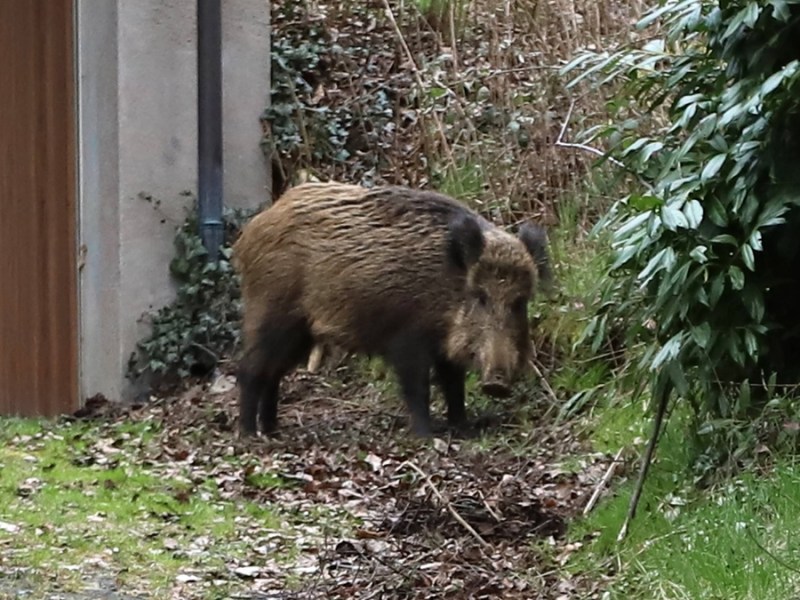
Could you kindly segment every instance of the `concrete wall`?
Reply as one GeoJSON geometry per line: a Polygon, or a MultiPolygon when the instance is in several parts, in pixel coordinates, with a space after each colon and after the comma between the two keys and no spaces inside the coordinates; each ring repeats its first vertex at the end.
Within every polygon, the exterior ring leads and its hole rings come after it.
{"type": "Polygon", "coordinates": [[[81,391],[83,397],[100,392],[112,399],[120,396],[123,380],[118,375],[122,370],[120,331],[120,285],[119,152],[117,54],[117,7],[114,1],[79,0],[77,7],[77,29],[80,42],[76,47],[78,67],[79,201],[79,232],[82,260],[79,276],[80,300],[80,343],[81,391]]]}
{"type": "MultiPolygon", "coordinates": [[[[185,190],[197,195],[197,47],[196,2],[184,0],[78,0],[79,111],[81,146],[81,242],[85,248],[85,263],[81,276],[82,322],[82,391],[84,398],[100,392],[110,399],[129,398],[136,394],[124,378],[128,358],[147,329],[140,316],[169,302],[174,292],[168,269],[175,227],[184,220],[185,190]],[[158,209],[140,197],[144,194],[161,201],[158,209]]],[[[268,200],[268,166],[259,145],[260,133],[259,118],[269,98],[269,7],[265,0],[223,0],[223,126],[225,203],[234,206],[256,206],[268,200]]]]}
{"type": "Polygon", "coordinates": [[[268,0],[222,0],[222,35],[223,110],[227,113],[223,126],[224,178],[223,182],[226,205],[237,207],[252,207],[254,190],[258,190],[259,201],[271,200],[271,183],[268,178],[269,173],[268,164],[260,147],[262,133],[260,118],[269,100],[270,64],[269,39],[270,17],[268,0]]]}

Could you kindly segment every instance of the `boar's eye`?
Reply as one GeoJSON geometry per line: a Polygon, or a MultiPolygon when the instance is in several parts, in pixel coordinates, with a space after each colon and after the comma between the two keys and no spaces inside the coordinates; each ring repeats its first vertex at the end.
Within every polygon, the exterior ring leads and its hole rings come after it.
{"type": "Polygon", "coordinates": [[[473,292],[474,297],[479,305],[482,307],[487,307],[489,303],[489,299],[488,295],[484,289],[478,289],[473,292]]]}
{"type": "Polygon", "coordinates": [[[519,296],[512,302],[511,307],[512,312],[516,314],[525,314],[527,310],[527,298],[523,296],[519,296]]]}

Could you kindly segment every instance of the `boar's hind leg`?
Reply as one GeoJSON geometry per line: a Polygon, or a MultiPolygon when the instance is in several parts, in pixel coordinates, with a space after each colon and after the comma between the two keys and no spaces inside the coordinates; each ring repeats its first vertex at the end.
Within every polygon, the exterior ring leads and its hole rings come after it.
{"type": "Polygon", "coordinates": [[[432,433],[430,419],[430,373],[431,361],[425,351],[424,346],[414,339],[405,337],[392,343],[388,358],[396,373],[403,398],[410,412],[412,433],[421,437],[429,437],[432,433]]]}
{"type": "Polygon", "coordinates": [[[243,359],[239,370],[240,394],[240,431],[245,434],[254,434],[256,429],[256,416],[258,415],[262,431],[266,433],[274,430],[277,424],[277,414],[280,382],[284,375],[301,362],[307,355],[313,343],[312,336],[305,320],[297,318],[275,317],[266,320],[259,330],[258,337],[243,359]]]}
{"type": "Polygon", "coordinates": [[[240,361],[237,375],[239,387],[239,429],[241,434],[246,436],[255,435],[257,430],[257,414],[261,398],[264,393],[266,383],[264,375],[264,350],[258,346],[246,350],[240,361]]]}
{"type": "Polygon", "coordinates": [[[444,358],[438,358],[434,364],[437,382],[446,401],[448,423],[453,427],[463,426],[466,422],[465,397],[465,385],[466,369],[444,358]]]}

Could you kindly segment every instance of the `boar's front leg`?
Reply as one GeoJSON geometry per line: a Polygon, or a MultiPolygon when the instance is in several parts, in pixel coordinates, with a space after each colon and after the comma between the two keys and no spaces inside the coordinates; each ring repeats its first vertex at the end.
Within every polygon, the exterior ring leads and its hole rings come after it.
{"type": "Polygon", "coordinates": [[[410,413],[411,427],[412,433],[420,437],[430,437],[432,433],[430,414],[430,371],[432,361],[424,343],[414,337],[404,335],[392,343],[387,357],[396,373],[402,395],[410,413]]]}
{"type": "Polygon", "coordinates": [[[465,406],[465,385],[466,369],[444,358],[438,358],[434,364],[437,382],[447,403],[447,417],[449,425],[456,428],[464,426],[467,421],[465,406]]]}

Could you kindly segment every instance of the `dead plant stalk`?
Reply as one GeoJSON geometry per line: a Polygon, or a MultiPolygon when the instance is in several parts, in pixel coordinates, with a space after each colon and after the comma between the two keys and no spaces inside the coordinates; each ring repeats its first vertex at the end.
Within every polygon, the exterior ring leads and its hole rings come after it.
{"type": "Polygon", "coordinates": [[[620,448],[614,457],[606,472],[594,491],[591,497],[584,508],[583,515],[587,515],[593,509],[599,498],[602,492],[607,486],[611,478],[618,467],[624,448],[620,448]]]}
{"type": "Polygon", "coordinates": [[[426,483],[431,490],[446,507],[451,514],[462,527],[475,538],[482,547],[486,549],[491,548],[491,545],[483,539],[480,535],[455,509],[452,505],[439,491],[433,483],[429,476],[411,461],[405,461],[397,468],[399,470],[407,466],[423,477],[426,483]]]}
{"type": "MultiPolygon", "coordinates": [[[[383,0],[386,14],[390,21],[397,37],[409,62],[417,85],[421,94],[425,93],[425,85],[420,74],[420,71],[396,20],[388,0],[383,0]]],[[[449,144],[441,121],[435,111],[431,111],[430,114],[435,124],[444,150],[452,167],[456,167],[455,159],[449,144]]]]}

